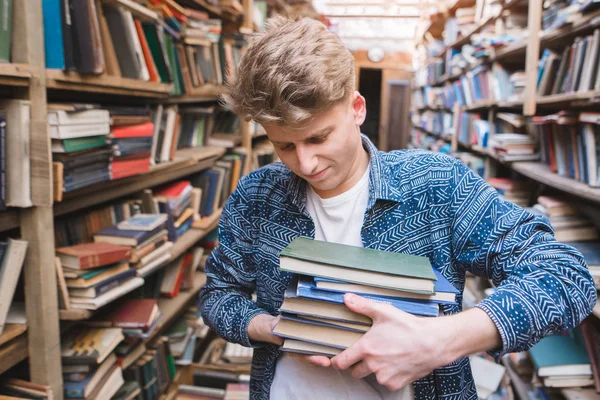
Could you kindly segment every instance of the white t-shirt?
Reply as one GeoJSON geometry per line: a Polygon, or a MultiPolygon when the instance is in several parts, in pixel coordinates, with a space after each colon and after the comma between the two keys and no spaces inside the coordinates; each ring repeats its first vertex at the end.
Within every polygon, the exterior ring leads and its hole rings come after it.
{"type": "MultiPolygon", "coordinates": [[[[378,383],[373,375],[363,379],[354,379],[348,371],[343,371],[311,365],[301,359],[282,353],[277,362],[275,374],[269,398],[277,400],[284,399],[349,399],[406,400],[413,399],[412,385],[400,391],[392,392],[378,383]]],[[[330,242],[362,247],[361,230],[368,201],[369,167],[360,180],[349,190],[337,196],[322,200],[309,185],[307,192],[307,198],[306,207],[315,224],[315,239],[330,242]]]]}

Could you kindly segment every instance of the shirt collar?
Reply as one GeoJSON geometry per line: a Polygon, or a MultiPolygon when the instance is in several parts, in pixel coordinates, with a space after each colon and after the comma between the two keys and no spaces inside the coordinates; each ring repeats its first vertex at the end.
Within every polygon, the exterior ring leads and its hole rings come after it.
{"type": "MultiPolygon", "coordinates": [[[[396,202],[402,202],[402,197],[400,189],[400,178],[393,175],[390,166],[383,157],[384,153],[379,151],[366,135],[362,134],[363,147],[368,151],[370,157],[369,188],[369,200],[367,209],[371,209],[377,200],[384,200],[396,202]]],[[[292,173],[292,177],[288,185],[287,193],[288,199],[300,209],[304,209],[306,201],[307,181],[292,173]]]]}

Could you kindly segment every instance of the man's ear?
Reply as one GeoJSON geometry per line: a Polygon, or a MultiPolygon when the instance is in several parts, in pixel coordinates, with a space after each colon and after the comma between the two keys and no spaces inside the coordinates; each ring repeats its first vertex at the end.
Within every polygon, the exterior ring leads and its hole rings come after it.
{"type": "Polygon", "coordinates": [[[360,127],[364,122],[366,118],[366,101],[364,97],[356,90],[353,95],[352,108],[353,108],[354,118],[355,124],[360,127]]]}

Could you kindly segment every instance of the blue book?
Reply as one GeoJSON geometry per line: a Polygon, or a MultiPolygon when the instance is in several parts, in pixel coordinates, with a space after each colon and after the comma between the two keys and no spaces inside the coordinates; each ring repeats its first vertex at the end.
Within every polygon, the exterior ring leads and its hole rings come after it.
{"type": "Polygon", "coordinates": [[[43,0],[42,4],[44,31],[45,52],[46,62],[46,68],[64,70],[65,68],[63,37],[63,31],[61,9],[61,0],[43,0]]]}
{"type": "Polygon", "coordinates": [[[160,212],[167,215],[167,219],[166,223],[168,232],[168,237],[169,241],[174,242],[177,240],[177,232],[174,226],[174,217],[172,211],[168,202],[162,202],[158,202],[160,212]]]}
{"type": "Polygon", "coordinates": [[[218,186],[218,182],[220,178],[219,172],[214,170],[207,170],[202,174],[207,177],[208,185],[202,189],[207,191],[206,202],[203,202],[203,209],[202,215],[207,216],[212,215],[215,210],[214,207],[215,199],[217,195],[216,191],[218,186]]]}
{"type": "Polygon", "coordinates": [[[150,231],[145,231],[120,229],[115,225],[104,229],[94,234],[94,241],[99,242],[107,242],[116,244],[120,244],[128,246],[136,246],[159,233],[163,229],[162,225],[150,231]]]}
{"type": "MultiPolygon", "coordinates": [[[[363,294],[362,297],[380,303],[389,304],[398,309],[415,315],[435,317],[439,315],[439,304],[429,301],[417,302],[406,300],[397,299],[372,295],[363,294]]],[[[299,276],[296,293],[297,297],[339,304],[344,304],[343,297],[345,293],[325,291],[317,288],[312,278],[299,276]]]]}
{"type": "Polygon", "coordinates": [[[186,231],[190,229],[193,223],[193,218],[189,218],[186,222],[183,223],[180,227],[176,229],[176,237],[178,238],[182,236],[186,231]]]}
{"type": "MultiPolygon", "coordinates": [[[[435,294],[430,296],[407,292],[401,292],[394,290],[369,287],[378,292],[377,296],[384,297],[398,298],[399,297],[409,299],[418,302],[432,302],[442,304],[456,304],[455,296],[460,292],[435,268],[433,270],[437,279],[434,283],[435,294]]],[[[348,282],[318,277],[313,277],[318,290],[344,293],[348,292],[360,295],[369,294],[358,289],[366,285],[355,285],[348,282]],[[341,284],[345,286],[352,285],[347,287],[354,290],[346,290],[341,287],[337,288],[333,285],[327,285],[327,283],[341,284]]]]}

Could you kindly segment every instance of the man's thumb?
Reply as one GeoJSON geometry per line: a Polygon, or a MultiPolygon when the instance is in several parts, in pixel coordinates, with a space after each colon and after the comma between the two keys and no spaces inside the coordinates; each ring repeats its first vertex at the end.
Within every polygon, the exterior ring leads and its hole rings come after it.
{"type": "Polygon", "coordinates": [[[350,310],[367,316],[374,320],[381,315],[379,308],[377,303],[360,296],[350,293],[346,293],[344,296],[344,300],[345,304],[350,310]]]}

